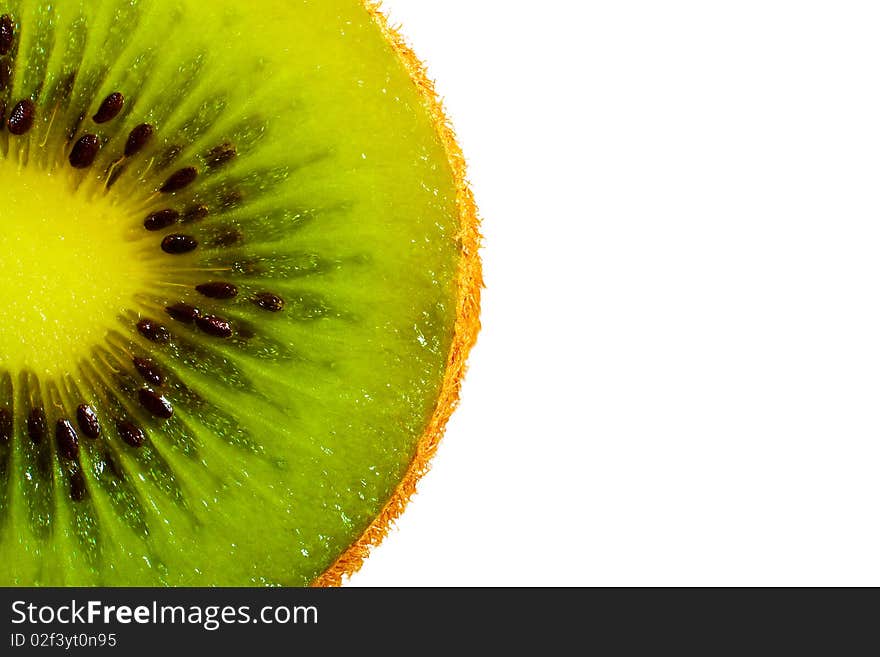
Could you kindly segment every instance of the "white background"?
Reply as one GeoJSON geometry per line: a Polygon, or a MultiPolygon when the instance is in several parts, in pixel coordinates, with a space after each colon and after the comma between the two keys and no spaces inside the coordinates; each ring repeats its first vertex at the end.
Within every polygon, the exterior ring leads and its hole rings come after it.
{"type": "Polygon", "coordinates": [[[486,283],[483,332],[473,356],[461,403],[430,474],[402,520],[351,585],[879,585],[880,579],[880,140],[880,10],[876,2],[678,1],[386,0],[385,7],[429,65],[458,130],[484,220],[486,283]]]}

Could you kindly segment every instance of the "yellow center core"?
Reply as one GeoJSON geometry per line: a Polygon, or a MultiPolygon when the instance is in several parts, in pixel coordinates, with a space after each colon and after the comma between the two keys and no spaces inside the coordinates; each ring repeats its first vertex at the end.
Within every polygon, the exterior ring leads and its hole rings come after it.
{"type": "Polygon", "coordinates": [[[76,191],[74,172],[53,173],[21,166],[8,160],[0,160],[0,178],[3,182],[0,198],[0,368],[14,375],[23,370],[52,376],[74,371],[78,363],[88,356],[92,348],[103,341],[123,311],[132,307],[133,298],[147,280],[142,241],[133,238],[131,220],[102,193],[91,195],[83,191],[76,191]]]}

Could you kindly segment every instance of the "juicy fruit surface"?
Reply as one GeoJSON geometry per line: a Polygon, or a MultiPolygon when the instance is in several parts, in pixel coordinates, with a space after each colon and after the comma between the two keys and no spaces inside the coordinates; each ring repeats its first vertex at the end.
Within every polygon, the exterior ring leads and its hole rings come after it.
{"type": "Polygon", "coordinates": [[[6,126],[0,133],[0,168],[5,190],[0,206],[0,299],[5,309],[0,332],[0,585],[245,585],[308,584],[337,558],[374,519],[407,468],[441,386],[455,318],[458,214],[455,182],[426,104],[360,0],[309,0],[206,3],[194,0],[0,0],[0,14],[14,21],[14,38],[5,57],[9,79],[0,93],[6,126]],[[124,154],[141,125],[153,132],[134,154],[124,154]],[[101,431],[92,438],[84,411],[93,412],[101,431]],[[125,98],[121,108],[108,101],[114,93],[125,98]]]}

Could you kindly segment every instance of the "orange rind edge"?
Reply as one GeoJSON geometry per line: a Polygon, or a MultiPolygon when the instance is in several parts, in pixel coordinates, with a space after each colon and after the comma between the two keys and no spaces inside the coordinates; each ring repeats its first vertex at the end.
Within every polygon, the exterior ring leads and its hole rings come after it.
{"type": "Polygon", "coordinates": [[[457,305],[452,342],[443,379],[435,409],[419,441],[407,471],[387,502],[361,536],[340,555],[333,564],[312,582],[313,587],[340,586],[346,578],[359,570],[372,549],[380,544],[416,492],[418,482],[428,471],[448,421],[458,404],[467,358],[480,330],[480,305],[483,282],[482,275],[480,221],[473,193],[467,178],[465,159],[434,83],[428,76],[425,66],[405,40],[397,27],[393,26],[381,9],[381,3],[375,0],[364,0],[365,7],[406,68],[428,108],[436,131],[445,147],[457,191],[457,203],[459,208],[461,257],[457,278],[457,305]]]}

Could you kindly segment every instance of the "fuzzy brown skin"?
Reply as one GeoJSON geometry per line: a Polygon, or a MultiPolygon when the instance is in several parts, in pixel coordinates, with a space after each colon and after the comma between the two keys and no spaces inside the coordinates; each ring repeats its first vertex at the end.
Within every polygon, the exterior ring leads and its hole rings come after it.
{"type": "Polygon", "coordinates": [[[480,328],[480,298],[483,285],[481,261],[479,251],[481,241],[479,216],[472,191],[466,177],[466,163],[442,104],[424,66],[395,27],[390,24],[375,0],[363,0],[366,8],[400,58],[429,108],[435,128],[445,147],[456,185],[460,227],[458,237],[462,255],[457,278],[457,310],[453,339],[437,404],[406,473],[381,511],[360,537],[323,573],[312,582],[313,587],[341,586],[343,579],[360,569],[371,548],[379,545],[415,493],[418,481],[427,473],[450,416],[457,406],[468,355],[476,341],[480,328]]]}

